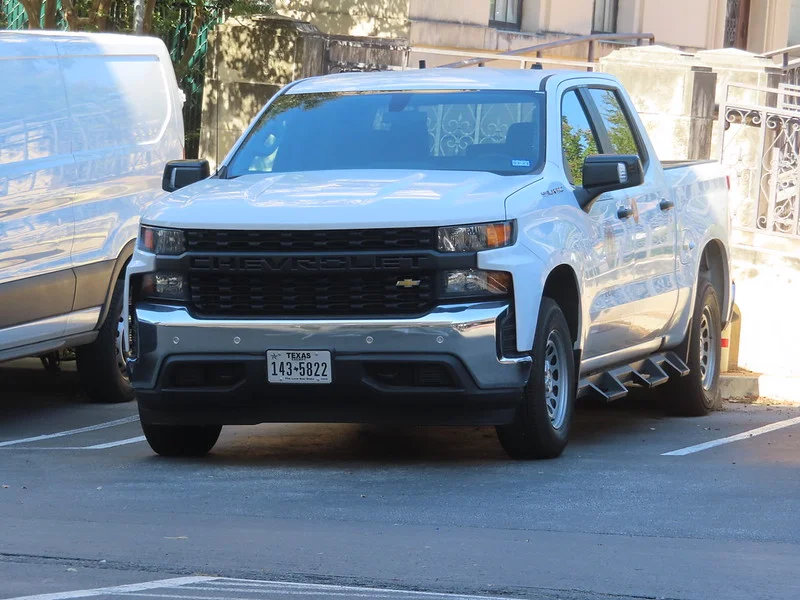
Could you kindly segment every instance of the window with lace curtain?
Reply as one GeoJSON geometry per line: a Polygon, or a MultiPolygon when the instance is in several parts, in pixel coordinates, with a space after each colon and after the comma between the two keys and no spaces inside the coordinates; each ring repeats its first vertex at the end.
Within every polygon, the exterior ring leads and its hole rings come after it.
{"type": "Polygon", "coordinates": [[[508,29],[519,30],[521,27],[521,10],[522,0],[490,0],[490,17],[489,22],[490,26],[502,29],[508,29]]]}

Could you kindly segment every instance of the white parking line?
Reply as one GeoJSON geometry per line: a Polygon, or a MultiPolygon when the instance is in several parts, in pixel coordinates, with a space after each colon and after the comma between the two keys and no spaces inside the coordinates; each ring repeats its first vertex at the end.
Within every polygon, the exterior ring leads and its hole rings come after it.
{"type": "Polygon", "coordinates": [[[174,589],[185,585],[211,581],[216,578],[201,576],[185,577],[108,587],[74,591],[51,593],[11,598],[7,600],[66,600],[99,596],[125,594],[157,589],[174,589]]]}
{"type": "Polygon", "coordinates": [[[0,442],[0,447],[4,447],[21,444],[63,437],[99,430],[138,421],[139,419],[138,415],[131,416],[95,425],[55,433],[8,441],[0,442]]]}
{"type": "Polygon", "coordinates": [[[426,591],[421,591],[385,588],[352,586],[275,581],[269,580],[250,580],[220,577],[208,581],[208,588],[223,589],[232,586],[244,586],[262,589],[272,589],[276,591],[284,591],[290,589],[297,589],[305,591],[313,590],[320,593],[333,592],[347,592],[381,594],[388,594],[402,596],[433,598],[445,598],[449,600],[509,600],[501,597],[426,591]]]}
{"type": "Polygon", "coordinates": [[[66,600],[104,596],[125,598],[150,597],[165,600],[173,599],[188,600],[254,600],[285,599],[289,596],[313,596],[324,598],[350,597],[355,598],[374,598],[386,600],[508,600],[495,596],[487,596],[369,587],[346,586],[326,584],[308,584],[292,582],[264,581],[197,576],[176,578],[142,583],[67,592],[42,594],[8,599],[13,600],[66,600]]]}
{"type": "Polygon", "coordinates": [[[728,437],[718,439],[665,453],[661,456],[683,456],[703,451],[712,448],[734,442],[743,440],[795,425],[800,424],[800,417],[784,420],[728,437]]]}
{"type": "Polygon", "coordinates": [[[106,449],[125,445],[143,442],[146,440],[145,436],[139,436],[135,437],[112,442],[98,444],[86,447],[82,447],[82,449],[87,450],[95,450],[106,449]]]}

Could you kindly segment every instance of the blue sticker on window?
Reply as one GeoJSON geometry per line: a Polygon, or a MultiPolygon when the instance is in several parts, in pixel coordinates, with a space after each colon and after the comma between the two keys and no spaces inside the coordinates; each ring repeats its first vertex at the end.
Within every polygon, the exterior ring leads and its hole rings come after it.
{"type": "Polygon", "coordinates": [[[529,160],[514,159],[510,162],[512,162],[512,167],[521,167],[530,168],[531,166],[531,161],[529,160]]]}

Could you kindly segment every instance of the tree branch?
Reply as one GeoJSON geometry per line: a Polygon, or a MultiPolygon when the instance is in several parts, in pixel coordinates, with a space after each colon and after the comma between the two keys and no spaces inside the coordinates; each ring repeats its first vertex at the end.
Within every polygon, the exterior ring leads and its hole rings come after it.
{"type": "Polygon", "coordinates": [[[73,0],[62,0],[62,7],[65,20],[67,23],[68,29],[72,31],[78,31],[79,29],[81,20],[76,13],[73,0]]]}
{"type": "Polygon", "coordinates": [[[108,13],[110,0],[95,0],[96,9],[92,12],[93,20],[93,25],[100,31],[104,31],[107,29],[108,13]]]}
{"type": "Polygon", "coordinates": [[[199,34],[200,29],[206,17],[206,12],[204,0],[194,0],[194,15],[191,26],[190,33],[187,40],[185,48],[179,63],[175,68],[176,76],[179,82],[185,77],[188,71],[189,63],[197,47],[199,34]]]}
{"type": "Polygon", "coordinates": [[[28,25],[29,29],[41,29],[40,23],[42,4],[43,0],[20,0],[21,4],[22,4],[28,18],[28,25]]]}
{"type": "Polygon", "coordinates": [[[46,29],[52,30],[57,28],[57,0],[44,0],[45,4],[45,8],[44,27],[46,29]]]}
{"type": "Polygon", "coordinates": [[[143,31],[146,35],[152,33],[154,13],[155,8],[156,0],[146,0],[144,14],[143,31]]]}

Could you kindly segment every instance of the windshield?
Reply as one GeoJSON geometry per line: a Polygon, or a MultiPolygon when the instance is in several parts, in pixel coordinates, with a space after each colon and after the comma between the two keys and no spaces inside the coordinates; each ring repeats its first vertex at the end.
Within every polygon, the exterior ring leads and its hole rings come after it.
{"type": "Polygon", "coordinates": [[[486,171],[507,175],[530,173],[537,169],[543,160],[543,94],[523,91],[422,91],[412,92],[324,93],[282,95],[261,117],[229,164],[227,176],[234,177],[246,174],[345,169],[392,169],[486,171]]]}

